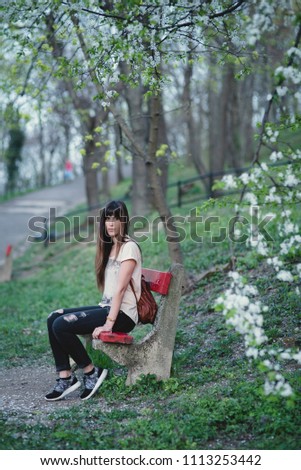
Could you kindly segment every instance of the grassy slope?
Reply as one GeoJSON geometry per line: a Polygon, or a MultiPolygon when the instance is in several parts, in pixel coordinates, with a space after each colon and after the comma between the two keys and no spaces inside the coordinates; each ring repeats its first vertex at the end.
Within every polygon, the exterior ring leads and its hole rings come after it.
{"type": "MultiPolygon", "coordinates": [[[[97,407],[97,398],[86,403],[42,417],[38,414],[28,427],[27,416],[2,416],[1,427],[0,448],[13,449],[256,449],[298,449],[300,445],[300,375],[294,364],[286,364],[285,374],[296,391],[294,402],[278,398],[266,398],[262,392],[263,377],[252,367],[244,356],[241,338],[226,327],[222,317],[212,309],[213,301],[228,283],[226,273],[220,272],[205,280],[197,283],[192,291],[184,296],[182,301],[171,378],[165,382],[156,382],[152,376],[145,377],[135,387],[124,387],[126,371],[98,352],[92,352],[95,362],[111,366],[111,375],[101,388],[101,395],[107,402],[107,412],[97,407]]],[[[37,244],[15,263],[14,281],[0,285],[1,305],[1,324],[0,347],[3,366],[25,365],[37,361],[51,361],[46,333],[45,320],[48,312],[60,306],[82,305],[97,302],[99,296],[94,283],[93,264],[95,247],[93,243],[65,245],[60,241],[46,250],[37,244]]],[[[271,308],[265,319],[265,327],[271,344],[281,344],[289,338],[297,338],[299,300],[292,286],[275,282],[269,269],[253,254],[245,252],[243,246],[236,246],[235,252],[239,269],[248,274],[254,284],[259,288],[262,298],[271,308]]],[[[199,246],[188,236],[182,244],[187,270],[192,277],[209,268],[228,262],[234,250],[226,241],[214,245],[207,238],[199,246]]],[[[144,266],[164,269],[168,267],[167,247],[162,234],[158,243],[143,242],[144,266]]],[[[225,222],[232,211],[222,208],[221,216],[225,222]]],[[[143,332],[139,326],[134,334],[141,336],[143,332]]],[[[187,208],[178,213],[187,216],[187,208]]]]}

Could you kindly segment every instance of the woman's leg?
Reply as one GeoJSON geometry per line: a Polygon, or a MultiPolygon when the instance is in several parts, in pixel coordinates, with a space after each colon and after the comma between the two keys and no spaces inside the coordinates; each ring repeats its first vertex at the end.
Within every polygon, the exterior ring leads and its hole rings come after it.
{"type": "MultiPolygon", "coordinates": [[[[56,364],[56,368],[60,375],[60,377],[53,391],[46,396],[47,400],[52,401],[61,399],[69,393],[77,389],[80,385],[76,377],[71,375],[69,357],[70,355],[79,367],[83,368],[85,389],[81,395],[81,400],[86,400],[94,395],[105,378],[108,371],[94,366],[91,361],[84,346],[77,335],[84,334],[91,334],[96,327],[101,326],[105,323],[110,309],[109,307],[99,307],[90,306],[85,307],[66,309],[62,309],[52,312],[48,319],[48,324],[49,338],[56,364]]],[[[113,329],[115,331],[129,332],[134,328],[135,324],[124,312],[120,311],[113,329]]]]}
{"type": "Polygon", "coordinates": [[[89,306],[66,309],[62,309],[52,312],[48,319],[48,325],[49,339],[55,361],[57,372],[70,371],[70,365],[69,358],[71,355],[72,358],[80,368],[85,368],[91,364],[91,361],[84,346],[77,335],[86,334],[91,334],[97,326],[101,326],[105,323],[108,312],[108,307],[89,306]]]}
{"type": "Polygon", "coordinates": [[[73,358],[72,348],[78,348],[78,361],[84,361],[87,365],[84,369],[85,376],[84,377],[85,389],[81,396],[84,400],[93,396],[107,375],[107,370],[94,367],[82,343],[76,335],[81,334],[92,333],[95,326],[100,326],[105,323],[108,310],[93,306],[84,307],[67,309],[60,309],[51,313],[48,319],[48,324],[49,338],[59,376],[56,384],[52,392],[48,393],[45,397],[47,401],[57,401],[79,388],[81,384],[71,372],[69,360],[70,354],[73,358]],[[75,322],[78,327],[78,322],[82,323],[79,329],[74,328],[70,328],[75,322]],[[87,382],[90,387],[87,390],[87,382]],[[97,315],[93,313],[96,310],[97,315]]]}
{"type": "Polygon", "coordinates": [[[115,332],[119,332],[128,333],[134,329],[135,325],[134,321],[127,315],[122,311],[120,311],[117,317],[114,325],[112,331],[115,332]]]}

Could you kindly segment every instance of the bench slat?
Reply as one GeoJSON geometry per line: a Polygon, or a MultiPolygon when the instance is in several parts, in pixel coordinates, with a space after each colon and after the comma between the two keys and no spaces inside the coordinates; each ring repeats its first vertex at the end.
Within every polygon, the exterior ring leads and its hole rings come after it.
{"type": "Polygon", "coordinates": [[[172,275],[170,272],[163,272],[155,270],[144,268],[142,269],[142,273],[144,276],[146,281],[150,283],[150,289],[153,291],[158,293],[162,295],[167,295],[172,275]]]}
{"type": "Polygon", "coordinates": [[[104,342],[117,343],[125,344],[129,344],[133,343],[133,337],[127,334],[128,333],[116,332],[110,332],[106,331],[105,333],[104,331],[99,334],[98,338],[104,342]]]}

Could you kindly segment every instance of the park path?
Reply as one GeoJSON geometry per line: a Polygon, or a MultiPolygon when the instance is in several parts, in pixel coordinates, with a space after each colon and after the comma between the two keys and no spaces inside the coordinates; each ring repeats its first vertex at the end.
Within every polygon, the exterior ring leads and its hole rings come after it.
{"type": "MultiPolygon", "coordinates": [[[[78,176],[72,181],[64,183],[54,186],[38,190],[2,203],[0,203],[0,265],[4,263],[7,244],[12,244],[14,257],[20,255],[28,245],[26,241],[29,235],[35,236],[40,236],[30,231],[28,225],[30,218],[36,216],[49,217],[50,208],[55,208],[55,216],[61,216],[71,211],[78,205],[86,202],[85,181],[84,176],[78,176]]],[[[108,176],[111,186],[117,185],[117,174],[114,167],[109,169],[108,176]]],[[[128,178],[131,176],[131,166],[124,162],[122,168],[123,177],[128,178]]]]}
{"type": "Polygon", "coordinates": [[[70,211],[78,205],[86,201],[84,176],[78,176],[73,181],[35,191],[0,204],[0,264],[3,264],[5,257],[5,251],[8,244],[12,244],[14,256],[21,254],[28,244],[26,240],[29,235],[35,235],[29,229],[28,224],[30,219],[35,216],[49,217],[50,208],[55,208],[57,216],[62,215],[70,211]]]}

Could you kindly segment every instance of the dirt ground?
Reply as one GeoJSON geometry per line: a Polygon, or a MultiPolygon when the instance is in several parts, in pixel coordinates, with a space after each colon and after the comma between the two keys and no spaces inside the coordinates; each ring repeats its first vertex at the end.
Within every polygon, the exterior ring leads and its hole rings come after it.
{"type": "Polygon", "coordinates": [[[47,365],[39,365],[35,368],[21,367],[15,367],[7,369],[2,369],[1,373],[0,390],[0,405],[2,412],[9,414],[14,414],[18,413],[22,414],[42,412],[50,413],[56,410],[68,408],[80,402],[79,396],[80,388],[69,395],[64,399],[56,402],[47,402],[44,397],[48,392],[52,390],[55,383],[56,376],[52,367],[47,365]]]}

